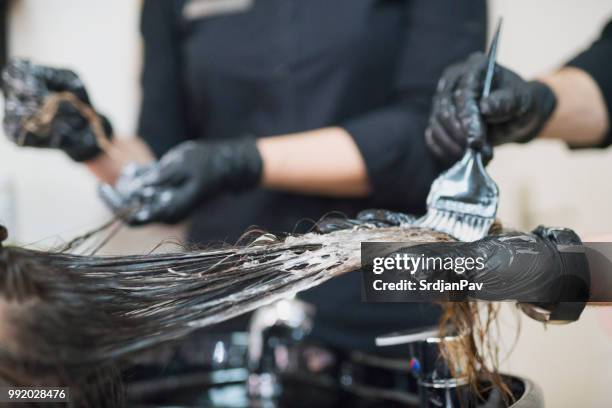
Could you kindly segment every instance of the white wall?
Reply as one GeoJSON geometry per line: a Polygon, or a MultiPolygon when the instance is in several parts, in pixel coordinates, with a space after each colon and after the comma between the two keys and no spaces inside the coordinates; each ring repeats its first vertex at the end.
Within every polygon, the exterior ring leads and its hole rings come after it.
{"type": "MultiPolygon", "coordinates": [[[[527,146],[504,147],[497,150],[496,157],[490,166],[491,174],[501,187],[500,218],[505,224],[520,228],[533,228],[540,224],[571,227],[584,235],[612,231],[612,217],[609,212],[612,201],[612,148],[606,151],[570,152],[561,144],[553,142],[538,142],[527,146]]],[[[548,407],[603,407],[612,406],[612,308],[587,310],[579,322],[563,327],[552,326],[547,328],[526,318],[521,318],[522,326],[520,339],[509,359],[503,366],[506,370],[530,377],[543,387],[548,407]]],[[[612,1],[606,0],[491,0],[491,16],[504,15],[505,24],[500,47],[500,62],[527,76],[535,76],[560,65],[595,38],[603,23],[612,17],[612,1]]],[[[516,329],[513,307],[507,306],[503,315],[505,343],[511,345],[516,329]]]]}
{"type": "MultiPolygon", "coordinates": [[[[39,63],[72,68],[81,75],[97,108],[108,115],[120,135],[134,135],[139,101],[139,78],[141,51],[138,28],[140,1],[134,0],[16,0],[12,9],[10,31],[10,49],[12,55],[30,58],[39,63]]],[[[57,243],[59,239],[66,240],[109,219],[110,215],[97,198],[95,180],[79,165],[73,163],[60,152],[17,148],[0,137],[0,174],[12,176],[16,192],[15,205],[17,218],[10,223],[17,226],[11,231],[12,239],[22,243],[38,243],[46,247],[57,243]]],[[[161,237],[180,234],[175,229],[149,227],[130,231],[123,231],[107,250],[115,252],[130,252],[150,249],[161,237]]]]}
{"type": "MultiPolygon", "coordinates": [[[[539,142],[524,146],[512,146],[498,149],[496,158],[491,164],[491,172],[501,186],[502,194],[500,213],[501,219],[508,224],[519,227],[533,227],[539,224],[556,224],[574,228],[582,234],[589,234],[612,231],[612,219],[607,210],[612,198],[612,184],[603,182],[612,171],[612,150],[579,152],[570,153],[564,146],[555,142],[539,142]]],[[[491,16],[504,15],[505,24],[500,47],[500,62],[529,77],[533,77],[559,66],[584,47],[597,36],[603,24],[612,17],[612,2],[605,0],[540,0],[536,1],[520,0],[491,0],[491,16]]]]}
{"type": "MultiPolygon", "coordinates": [[[[12,14],[11,41],[12,54],[31,57],[42,63],[72,67],[82,75],[98,108],[110,116],[120,134],[134,134],[138,100],[138,77],[140,54],[137,26],[140,1],[133,0],[17,0],[12,14]]],[[[539,142],[527,147],[506,147],[499,149],[490,167],[502,190],[500,217],[506,224],[521,228],[532,228],[539,224],[569,226],[584,234],[612,231],[612,220],[609,209],[612,202],[612,151],[570,154],[559,144],[539,142]]],[[[565,327],[551,327],[546,330],[539,324],[524,318],[520,341],[504,368],[531,377],[544,388],[549,407],[603,407],[612,405],[612,323],[609,309],[588,310],[581,322],[565,327]]],[[[23,243],[42,241],[48,246],[58,236],[67,239],[106,220],[110,216],[96,198],[94,181],[83,168],[72,163],[60,153],[15,148],[0,137],[0,175],[12,174],[16,190],[17,229],[12,231],[14,238],[23,243]]],[[[606,0],[491,0],[493,16],[501,14],[506,18],[499,60],[526,75],[531,76],[556,66],[594,38],[604,21],[612,15],[612,1],[606,0]]],[[[164,236],[181,234],[176,229],[148,228],[124,233],[113,243],[110,252],[144,251],[164,236]]],[[[510,343],[515,331],[511,312],[503,315],[505,343],[510,343]]]]}

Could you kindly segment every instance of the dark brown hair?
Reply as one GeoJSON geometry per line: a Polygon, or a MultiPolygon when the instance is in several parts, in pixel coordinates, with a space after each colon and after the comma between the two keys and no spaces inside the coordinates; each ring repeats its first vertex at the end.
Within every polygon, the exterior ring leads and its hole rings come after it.
{"type": "MultiPolygon", "coordinates": [[[[130,354],[164,343],[179,339],[199,328],[228,319],[320,284],[331,278],[360,268],[360,242],[369,240],[414,243],[448,241],[450,237],[425,230],[405,228],[378,228],[366,225],[352,230],[342,230],[326,234],[309,234],[282,238],[255,231],[238,246],[225,246],[181,252],[111,257],[68,253],[89,240],[91,234],[74,241],[60,251],[42,251],[10,246],[0,246],[0,380],[16,386],[51,385],[72,387],[72,406],[121,406],[123,394],[118,375],[118,365],[130,354]]],[[[473,314],[448,309],[445,317],[458,327],[474,328],[473,314]]],[[[482,367],[479,351],[474,343],[465,345],[473,362],[473,380],[482,367]]]]}

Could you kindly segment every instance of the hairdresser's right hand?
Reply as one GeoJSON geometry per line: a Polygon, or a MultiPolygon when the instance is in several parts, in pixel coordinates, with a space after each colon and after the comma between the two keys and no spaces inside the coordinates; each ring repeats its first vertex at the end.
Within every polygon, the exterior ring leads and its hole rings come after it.
{"type": "Polygon", "coordinates": [[[58,69],[34,64],[27,60],[13,59],[7,65],[2,73],[3,89],[5,100],[4,128],[7,136],[14,142],[23,146],[45,148],[57,148],[68,154],[73,160],[81,162],[95,158],[101,151],[93,127],[91,118],[87,119],[77,105],[66,100],[61,100],[55,108],[51,110],[50,97],[61,95],[72,95],[79,105],[88,107],[95,117],[99,118],[102,128],[101,137],[112,138],[112,126],[106,117],[92,110],[89,97],[82,81],[74,72],[64,69],[58,69]],[[45,105],[49,112],[42,110],[45,105]]]}
{"type": "Polygon", "coordinates": [[[194,209],[200,205],[208,198],[224,192],[234,192],[256,187],[261,179],[263,164],[255,139],[249,138],[215,142],[189,141],[182,143],[165,154],[157,164],[139,171],[128,170],[129,174],[124,174],[114,188],[104,184],[100,190],[101,197],[116,214],[121,215],[130,225],[139,225],[157,222],[173,224],[182,221],[188,217],[194,209]]]}
{"type": "MultiPolygon", "coordinates": [[[[486,140],[494,146],[506,143],[525,143],[535,138],[548,121],[556,106],[556,98],[552,90],[546,85],[537,81],[526,81],[512,71],[500,65],[496,66],[491,94],[485,98],[481,98],[486,74],[487,56],[481,53],[473,54],[468,60],[449,67],[444,73],[438,84],[428,127],[426,131],[426,142],[431,152],[442,162],[447,164],[455,162],[461,158],[466,147],[475,141],[486,140]]],[[[483,151],[485,159],[492,157],[492,152],[483,151]]]]}

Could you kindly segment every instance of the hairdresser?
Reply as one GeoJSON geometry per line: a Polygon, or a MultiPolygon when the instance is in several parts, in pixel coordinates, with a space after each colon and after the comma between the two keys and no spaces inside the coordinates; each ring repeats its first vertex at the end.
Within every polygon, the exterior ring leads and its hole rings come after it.
{"type": "Polygon", "coordinates": [[[526,143],[536,138],[560,139],[572,148],[606,147],[612,144],[612,20],[604,29],[600,37],[588,49],[571,60],[563,68],[533,80],[526,80],[503,66],[496,66],[493,89],[489,97],[481,99],[485,67],[485,56],[481,54],[474,55],[464,62],[452,66],[445,71],[439,83],[425,139],[430,150],[440,162],[448,164],[458,160],[471,137],[479,140],[484,131],[493,146],[509,143],[526,143]]]}
{"type": "MultiPolygon", "coordinates": [[[[116,155],[103,153],[95,142],[85,149],[77,140],[93,140],[90,132],[84,136],[73,133],[69,124],[58,124],[56,144],[84,163],[104,181],[112,185],[118,179],[129,185],[140,185],[145,207],[127,217],[131,224],[174,223],[191,219],[190,241],[200,243],[215,241],[235,242],[252,224],[269,231],[303,231],[313,225],[302,220],[315,220],[333,210],[352,216],[363,208],[382,207],[412,213],[422,212],[430,184],[440,169],[422,140],[437,80],[444,67],[485,46],[486,16],[485,1],[258,0],[227,2],[227,7],[206,6],[204,1],[144,0],[141,25],[144,44],[143,96],[138,133],[142,139],[128,143],[118,137],[113,144],[123,154],[131,149],[143,152],[150,149],[159,162],[151,171],[125,170],[116,155]]],[[[376,334],[433,323],[437,318],[433,308],[420,305],[362,305],[359,274],[350,274],[303,295],[318,307],[315,336],[340,347],[373,349],[376,334]]],[[[73,84],[52,76],[45,81],[53,91],[72,90],[73,84]]],[[[129,206],[105,189],[105,198],[119,213],[129,206]]]]}

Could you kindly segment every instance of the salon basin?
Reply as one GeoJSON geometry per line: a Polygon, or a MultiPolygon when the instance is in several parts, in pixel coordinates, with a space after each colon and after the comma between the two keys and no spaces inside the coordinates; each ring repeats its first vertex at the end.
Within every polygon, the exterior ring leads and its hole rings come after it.
{"type": "MultiPolygon", "coordinates": [[[[357,408],[372,408],[419,407],[419,397],[412,376],[404,372],[395,372],[389,371],[385,374],[378,370],[361,364],[355,365],[351,362],[344,362],[341,367],[315,374],[306,370],[295,370],[281,376],[282,392],[274,398],[260,399],[249,398],[248,391],[249,371],[246,366],[237,366],[212,369],[204,375],[188,373],[184,376],[178,376],[147,386],[137,384],[141,391],[137,398],[130,398],[127,406],[146,408],[171,408],[205,407],[214,408],[220,407],[231,408],[262,407],[269,408],[332,407],[349,406],[357,408]],[[148,393],[143,393],[142,389],[148,389],[148,393]]],[[[539,408],[544,407],[541,391],[532,381],[513,376],[503,376],[514,396],[515,402],[509,407],[516,408],[539,408]]],[[[496,408],[506,407],[497,392],[491,392],[476,406],[480,408],[496,408]]]]}
{"type": "MultiPolygon", "coordinates": [[[[391,358],[354,351],[334,349],[306,341],[302,336],[308,320],[305,314],[298,319],[279,319],[273,307],[256,313],[259,317],[252,320],[263,324],[252,324],[250,333],[235,333],[224,336],[214,335],[208,342],[199,337],[196,344],[183,343],[172,354],[172,360],[163,362],[163,368],[156,377],[133,378],[128,383],[128,406],[148,408],[224,407],[229,408],[258,407],[267,408],[286,407],[297,408],[350,406],[357,408],[432,407],[461,407],[447,399],[445,393],[453,393],[453,386],[443,386],[457,381],[440,362],[438,350],[432,344],[439,332],[438,328],[418,329],[390,334],[377,339],[379,346],[406,345],[406,357],[391,358]],[[421,369],[416,373],[411,360],[419,360],[421,369]],[[423,377],[427,371],[434,376],[423,377]],[[422,403],[424,395],[428,403],[422,403]]],[[[529,380],[511,376],[503,376],[515,400],[511,405],[506,405],[497,391],[486,392],[479,401],[470,396],[469,385],[460,387],[468,393],[469,407],[494,408],[510,406],[514,408],[540,408],[544,406],[540,389],[529,380]]],[[[452,342],[456,336],[443,339],[452,342]]],[[[483,383],[483,389],[491,389],[483,383]]]]}
{"type": "Polygon", "coordinates": [[[504,407],[517,408],[543,408],[544,404],[543,395],[541,389],[534,383],[530,380],[514,376],[507,375],[503,375],[504,381],[513,394],[514,402],[509,405],[505,404],[497,391],[486,396],[485,395],[486,401],[478,403],[475,407],[482,408],[500,408],[504,407]]]}
{"type": "MultiPolygon", "coordinates": [[[[144,408],[176,408],[207,407],[212,408],[223,407],[227,408],[268,407],[273,408],[280,407],[333,407],[348,406],[360,408],[404,407],[409,408],[419,408],[418,404],[406,404],[384,398],[368,397],[362,397],[336,391],[315,388],[301,387],[301,391],[293,396],[288,394],[276,401],[248,401],[246,383],[229,383],[210,387],[205,385],[176,390],[177,402],[169,402],[176,398],[169,397],[167,403],[159,402],[142,403],[135,401],[131,401],[128,406],[144,408]]],[[[509,407],[514,408],[540,408],[544,407],[543,397],[539,387],[529,380],[510,376],[504,376],[516,399],[509,407]]],[[[507,407],[500,399],[498,395],[488,397],[488,401],[477,405],[478,408],[497,408],[507,407]]]]}

